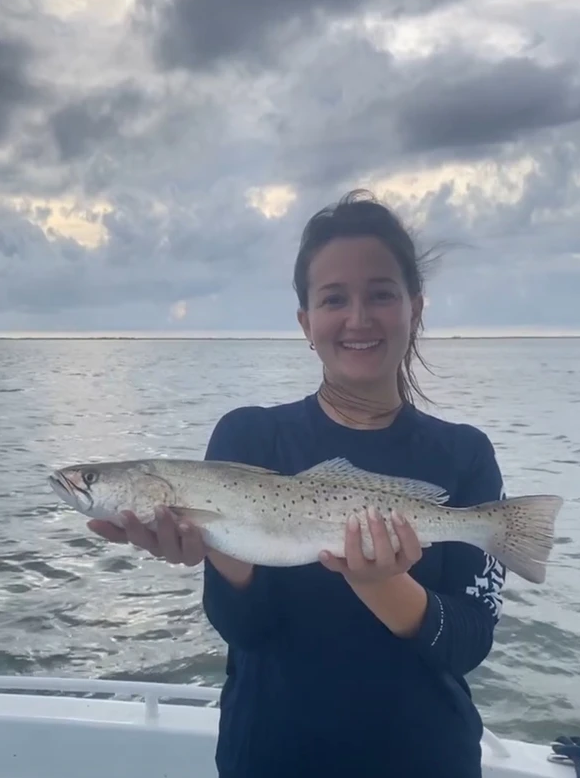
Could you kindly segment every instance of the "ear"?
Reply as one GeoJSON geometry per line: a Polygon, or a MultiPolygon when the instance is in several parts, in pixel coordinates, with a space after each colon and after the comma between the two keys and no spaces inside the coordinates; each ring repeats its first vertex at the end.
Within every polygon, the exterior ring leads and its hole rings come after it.
{"type": "Polygon", "coordinates": [[[411,300],[411,308],[412,312],[411,321],[411,328],[413,332],[417,330],[424,308],[424,298],[422,294],[418,294],[413,298],[411,300]]]}
{"type": "Polygon", "coordinates": [[[312,342],[310,325],[308,313],[300,307],[297,312],[297,318],[300,325],[308,341],[312,342]]]}

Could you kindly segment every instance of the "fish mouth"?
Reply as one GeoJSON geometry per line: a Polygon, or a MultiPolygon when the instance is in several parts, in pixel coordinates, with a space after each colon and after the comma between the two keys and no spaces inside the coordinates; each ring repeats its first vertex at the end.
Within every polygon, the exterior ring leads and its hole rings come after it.
{"type": "Polygon", "coordinates": [[[93,498],[88,489],[79,486],[69,478],[61,471],[56,471],[48,477],[49,484],[55,493],[64,501],[72,507],[86,512],[92,510],[93,506],[93,498]]]}

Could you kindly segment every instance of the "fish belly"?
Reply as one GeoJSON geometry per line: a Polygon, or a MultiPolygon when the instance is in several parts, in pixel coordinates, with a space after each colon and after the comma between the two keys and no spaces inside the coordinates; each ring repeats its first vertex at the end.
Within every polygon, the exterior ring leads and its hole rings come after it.
{"type": "Polygon", "coordinates": [[[296,566],[316,562],[321,551],[326,550],[339,556],[344,555],[344,531],[336,530],[327,533],[313,532],[306,536],[297,536],[291,533],[265,531],[261,525],[242,525],[238,522],[224,520],[200,529],[205,545],[226,555],[247,563],[281,567],[296,566]]]}

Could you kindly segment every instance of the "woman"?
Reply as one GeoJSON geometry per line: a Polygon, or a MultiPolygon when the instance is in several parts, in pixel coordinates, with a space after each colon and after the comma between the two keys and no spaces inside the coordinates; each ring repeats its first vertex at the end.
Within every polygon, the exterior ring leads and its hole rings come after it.
{"type": "MultiPolygon", "coordinates": [[[[319,564],[283,569],[246,565],[205,548],[194,527],[178,525],[166,510],[154,535],[128,513],[125,533],[95,520],[88,526],[111,541],[130,542],[169,562],[195,566],[205,559],[204,607],[209,620],[228,645],[227,677],[222,696],[217,763],[221,778],[283,778],[287,776],[357,776],[361,778],[475,778],[480,775],[482,724],[463,676],[481,663],[490,650],[501,607],[504,567],[472,546],[448,542],[422,549],[404,516],[382,517],[372,510],[365,516],[351,517],[345,529],[345,560],[322,553],[319,564]],[[374,540],[376,560],[368,562],[361,553],[360,521],[368,521],[374,540]],[[384,522],[392,521],[402,549],[394,554],[384,522]]],[[[317,394],[272,408],[246,407],[229,412],[216,424],[205,457],[242,462],[293,474],[333,457],[344,457],[358,467],[377,472],[420,479],[440,485],[451,495],[450,505],[466,506],[503,497],[502,480],[489,438],[475,427],[443,421],[415,409],[411,392],[420,392],[411,369],[423,312],[421,267],[412,240],[394,215],[372,197],[360,198],[356,192],[312,217],[304,232],[294,272],[300,325],[322,362],[324,378],[317,394]]]]}

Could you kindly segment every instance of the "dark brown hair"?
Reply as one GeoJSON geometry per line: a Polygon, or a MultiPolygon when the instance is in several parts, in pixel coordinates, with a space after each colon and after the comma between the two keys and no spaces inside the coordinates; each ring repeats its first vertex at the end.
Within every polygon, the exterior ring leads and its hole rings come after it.
{"type": "MultiPolygon", "coordinates": [[[[412,238],[397,216],[371,193],[366,190],[357,189],[348,193],[335,204],[324,208],[311,217],[303,231],[294,270],[293,286],[297,294],[300,307],[304,310],[308,310],[308,273],[311,262],[317,252],[333,239],[344,237],[363,236],[373,236],[382,241],[392,253],[400,267],[409,295],[413,298],[424,291],[424,266],[428,255],[418,255],[412,238]]],[[[408,349],[398,370],[397,379],[401,399],[412,404],[414,394],[429,402],[419,385],[413,370],[412,361],[416,357],[427,370],[427,364],[419,352],[417,338],[424,327],[422,317],[417,328],[411,335],[408,349]]]]}

